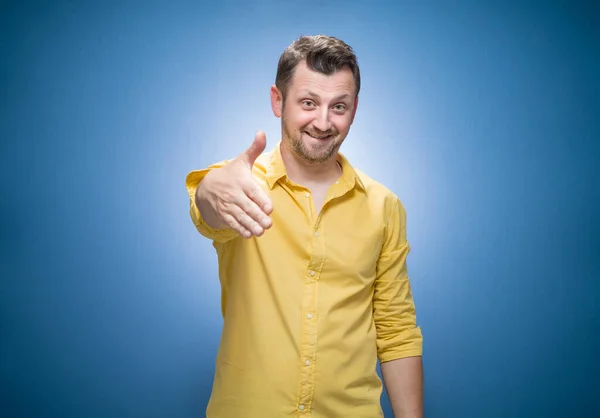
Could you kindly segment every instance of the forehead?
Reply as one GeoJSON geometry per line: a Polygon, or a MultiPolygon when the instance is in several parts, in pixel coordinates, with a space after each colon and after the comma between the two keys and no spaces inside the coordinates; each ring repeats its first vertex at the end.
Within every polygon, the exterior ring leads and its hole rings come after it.
{"type": "Polygon", "coordinates": [[[351,70],[347,68],[343,68],[330,75],[326,75],[316,71],[311,70],[307,65],[305,61],[302,61],[296,66],[289,88],[290,93],[299,93],[303,91],[309,90],[314,93],[324,96],[336,96],[342,94],[353,94],[355,90],[355,84],[353,75],[351,70]]]}

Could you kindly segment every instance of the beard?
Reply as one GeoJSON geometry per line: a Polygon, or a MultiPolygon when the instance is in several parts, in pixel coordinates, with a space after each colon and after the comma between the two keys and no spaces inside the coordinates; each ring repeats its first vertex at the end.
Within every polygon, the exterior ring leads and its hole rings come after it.
{"type": "Polygon", "coordinates": [[[307,162],[312,164],[316,164],[324,162],[334,157],[337,153],[344,139],[335,128],[325,131],[319,131],[305,126],[297,130],[290,129],[284,116],[282,116],[282,128],[284,139],[287,140],[295,154],[307,162]],[[323,142],[310,144],[303,140],[303,135],[308,135],[317,138],[331,137],[321,141],[323,142]]]}

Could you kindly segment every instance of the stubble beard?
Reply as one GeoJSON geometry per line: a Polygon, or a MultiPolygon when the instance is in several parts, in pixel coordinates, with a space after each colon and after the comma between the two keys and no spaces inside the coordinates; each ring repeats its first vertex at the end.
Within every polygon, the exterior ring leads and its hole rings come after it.
{"type": "Polygon", "coordinates": [[[285,117],[282,114],[282,128],[284,139],[288,141],[294,153],[299,157],[309,163],[314,164],[322,163],[329,160],[336,155],[343,141],[338,132],[333,131],[329,133],[334,134],[334,138],[314,146],[308,146],[302,139],[303,132],[313,133],[312,131],[303,126],[300,130],[291,131],[288,127],[285,117]]]}

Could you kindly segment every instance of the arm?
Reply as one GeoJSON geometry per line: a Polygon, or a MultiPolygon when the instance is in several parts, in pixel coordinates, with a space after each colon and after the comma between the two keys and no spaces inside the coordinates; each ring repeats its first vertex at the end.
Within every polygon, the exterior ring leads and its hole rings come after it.
{"type": "Polygon", "coordinates": [[[403,207],[398,198],[387,201],[385,237],[378,263],[373,297],[374,319],[377,331],[377,347],[384,382],[396,418],[422,418],[423,410],[422,334],[420,329],[416,324],[416,311],[410,282],[407,271],[406,259],[410,250],[406,237],[406,215],[403,207]]]}
{"type": "Polygon", "coordinates": [[[421,356],[416,356],[397,359],[387,362],[381,364],[381,369],[385,385],[390,401],[395,418],[423,418],[423,373],[422,360],[421,356]]]}

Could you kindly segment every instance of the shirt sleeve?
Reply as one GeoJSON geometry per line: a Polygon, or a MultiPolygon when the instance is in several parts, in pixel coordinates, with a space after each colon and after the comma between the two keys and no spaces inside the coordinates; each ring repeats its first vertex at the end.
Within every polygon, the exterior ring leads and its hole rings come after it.
{"type": "Polygon", "coordinates": [[[411,247],[406,238],[406,212],[400,201],[395,197],[389,207],[383,247],[377,263],[377,273],[374,290],[374,317],[377,333],[377,341],[378,357],[381,363],[401,358],[422,355],[422,336],[421,329],[416,324],[416,311],[407,270],[406,259],[411,247]]]}
{"type": "Polygon", "coordinates": [[[210,227],[203,219],[195,202],[195,195],[197,187],[208,172],[214,169],[219,169],[231,161],[227,160],[212,165],[206,168],[189,172],[186,178],[186,187],[190,201],[190,216],[194,225],[200,234],[209,239],[219,243],[224,243],[239,236],[239,234],[234,230],[230,228],[220,229],[216,230],[210,227]]]}

